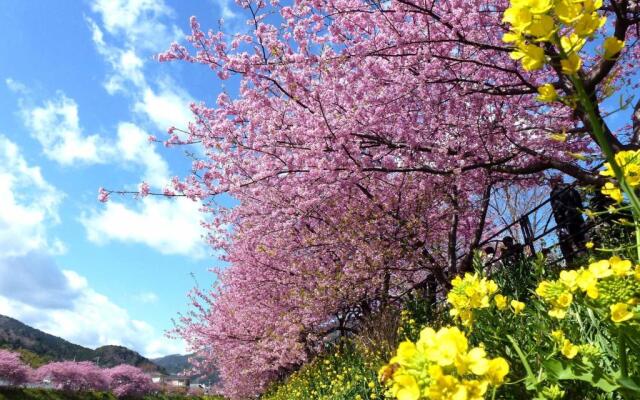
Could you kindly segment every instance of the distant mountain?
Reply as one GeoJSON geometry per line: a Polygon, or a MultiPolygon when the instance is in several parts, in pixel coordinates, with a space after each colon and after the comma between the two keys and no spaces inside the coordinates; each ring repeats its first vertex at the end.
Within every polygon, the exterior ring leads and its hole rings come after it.
{"type": "Polygon", "coordinates": [[[155,364],[165,369],[167,373],[175,375],[180,373],[191,368],[191,366],[188,360],[190,355],[173,354],[159,358],[152,359],[151,361],[155,364]]]}
{"type": "Polygon", "coordinates": [[[148,372],[165,372],[164,368],[160,367],[138,353],[123,346],[103,346],[94,350],[71,343],[61,338],[48,334],[7,316],[0,315],[0,348],[6,348],[35,354],[45,361],[59,361],[63,360],[92,361],[96,362],[102,367],[111,367],[123,363],[136,366],[148,372]]]}
{"type": "MultiPolygon", "coordinates": [[[[191,366],[188,359],[193,356],[192,354],[188,355],[173,354],[164,357],[152,359],[153,363],[165,369],[168,373],[173,375],[182,373],[189,370],[191,366]]],[[[193,376],[193,382],[198,383],[204,383],[208,385],[217,383],[219,380],[218,374],[215,372],[203,377],[197,376],[193,376]]]]}
{"type": "Polygon", "coordinates": [[[134,351],[122,346],[111,345],[107,345],[95,349],[93,358],[96,359],[100,366],[113,366],[121,364],[127,364],[136,366],[147,372],[165,372],[162,367],[161,367],[134,351]]]}

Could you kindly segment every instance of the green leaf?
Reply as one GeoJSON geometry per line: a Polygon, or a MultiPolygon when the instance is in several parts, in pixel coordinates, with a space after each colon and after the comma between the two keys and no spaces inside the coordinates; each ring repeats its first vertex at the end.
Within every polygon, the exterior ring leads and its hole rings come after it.
{"type": "Polygon", "coordinates": [[[640,385],[639,381],[637,377],[623,377],[618,379],[618,383],[624,388],[635,392],[640,393],[640,385]]]}
{"type": "Polygon", "coordinates": [[[600,389],[606,392],[612,392],[618,390],[620,387],[611,376],[606,375],[601,368],[597,367],[581,365],[574,363],[552,359],[542,363],[550,379],[558,381],[565,380],[578,380],[588,382],[592,386],[600,389]]]}

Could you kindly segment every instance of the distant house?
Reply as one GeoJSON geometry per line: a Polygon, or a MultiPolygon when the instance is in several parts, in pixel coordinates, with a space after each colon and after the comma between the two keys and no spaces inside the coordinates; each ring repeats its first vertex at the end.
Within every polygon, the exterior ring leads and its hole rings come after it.
{"type": "Polygon", "coordinates": [[[167,375],[159,373],[155,373],[151,375],[152,382],[159,385],[163,387],[167,387],[182,388],[188,389],[190,386],[191,378],[183,376],[171,375],[167,375]]]}

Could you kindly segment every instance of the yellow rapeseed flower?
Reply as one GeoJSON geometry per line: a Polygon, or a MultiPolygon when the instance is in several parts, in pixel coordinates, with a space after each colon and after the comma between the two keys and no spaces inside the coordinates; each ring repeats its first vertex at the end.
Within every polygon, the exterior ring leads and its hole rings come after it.
{"type": "Polygon", "coordinates": [[[523,311],[525,307],[525,303],[516,300],[512,300],[510,303],[510,304],[513,309],[514,314],[519,314],[523,311]]]}
{"type": "Polygon", "coordinates": [[[634,316],[634,311],[630,310],[628,304],[622,303],[617,303],[610,306],[611,320],[616,323],[620,323],[632,319],[634,316]]]}
{"type": "Polygon", "coordinates": [[[420,397],[420,388],[414,376],[407,374],[395,374],[393,378],[394,383],[398,385],[398,389],[395,394],[398,400],[418,400],[420,397]]]}
{"type": "MultiPolygon", "coordinates": [[[[633,187],[640,185],[640,150],[626,150],[616,153],[615,160],[622,170],[625,180],[633,187]]],[[[601,175],[615,178],[615,175],[611,166],[608,162],[604,164],[605,169],[599,173],[601,175]]]]}
{"type": "Polygon", "coordinates": [[[612,271],[615,276],[626,276],[631,271],[632,265],[631,261],[629,260],[622,259],[614,255],[609,261],[612,271]]]}
{"type": "Polygon", "coordinates": [[[590,13],[596,11],[601,8],[603,4],[603,0],[582,0],[583,5],[585,12],[590,13]]]}
{"type": "Polygon", "coordinates": [[[559,279],[570,291],[574,291],[578,285],[577,283],[578,273],[577,271],[573,270],[562,270],[560,273],[559,279]]]}
{"type": "Polygon", "coordinates": [[[504,310],[507,306],[507,297],[504,296],[500,294],[498,294],[494,297],[494,301],[498,310],[504,310]]]}
{"type": "Polygon", "coordinates": [[[569,152],[567,154],[572,157],[578,160],[585,161],[589,160],[588,159],[588,157],[581,153],[569,152]]]}
{"type": "Polygon", "coordinates": [[[504,359],[489,359],[484,348],[476,347],[469,350],[466,335],[456,327],[444,327],[437,331],[427,327],[420,332],[420,337],[415,344],[401,344],[389,364],[379,370],[379,380],[386,386],[388,395],[400,400],[416,400],[425,397],[432,399],[449,399],[482,400],[490,384],[496,386],[502,383],[509,369],[508,365],[504,359]]]}
{"type": "Polygon", "coordinates": [[[532,14],[543,14],[548,12],[552,8],[554,4],[554,0],[523,0],[525,1],[520,0],[524,6],[528,8],[532,14]]]}
{"type": "Polygon", "coordinates": [[[566,142],[567,138],[567,134],[565,133],[554,133],[549,135],[549,138],[554,141],[561,142],[566,142]]]}
{"type": "Polygon", "coordinates": [[[485,278],[481,278],[476,274],[472,274],[466,273],[463,278],[458,276],[452,280],[452,288],[447,296],[447,301],[452,307],[450,311],[450,315],[458,319],[466,326],[470,326],[473,318],[472,310],[480,308],[486,308],[490,306],[490,296],[498,291],[497,283],[485,278]]]}
{"type": "Polygon", "coordinates": [[[542,102],[551,102],[557,99],[557,93],[553,85],[553,84],[548,83],[541,86],[537,88],[538,94],[537,99],[542,102]]]}
{"type": "Polygon", "coordinates": [[[507,362],[504,358],[499,357],[493,359],[489,361],[488,369],[486,375],[492,385],[499,385],[503,383],[504,377],[508,374],[509,370],[509,366],[507,362]]]}
{"type": "Polygon", "coordinates": [[[601,17],[595,12],[591,12],[593,13],[584,14],[576,21],[573,27],[576,34],[582,37],[586,37],[591,36],[594,32],[602,27],[606,22],[606,17],[601,17]]]}
{"type": "Polygon", "coordinates": [[[521,33],[513,32],[508,32],[503,35],[502,40],[503,42],[508,43],[513,43],[518,44],[523,42],[524,41],[524,37],[521,33]]]}
{"type": "Polygon", "coordinates": [[[625,42],[620,40],[615,37],[607,37],[605,40],[603,45],[604,49],[604,59],[612,59],[624,48],[625,42]]]}
{"type": "Polygon", "coordinates": [[[526,30],[526,34],[527,33],[535,37],[537,42],[550,41],[553,35],[556,31],[554,21],[552,17],[547,15],[537,15],[532,18],[531,23],[526,30]]]}
{"type": "Polygon", "coordinates": [[[587,295],[589,297],[595,300],[598,296],[597,279],[593,272],[586,270],[582,269],[578,274],[577,283],[580,289],[584,291],[587,295]]]}
{"type": "Polygon", "coordinates": [[[561,61],[562,72],[568,75],[576,74],[580,69],[582,64],[582,60],[577,53],[572,53],[567,56],[567,58],[562,60],[561,61]]]}
{"type": "Polygon", "coordinates": [[[617,186],[610,182],[606,182],[604,186],[602,187],[601,192],[603,194],[607,196],[608,196],[614,200],[619,203],[622,202],[623,196],[621,191],[617,186]]]}
{"type": "Polygon", "coordinates": [[[460,375],[467,374],[469,370],[474,374],[480,376],[486,373],[489,367],[489,361],[486,357],[485,349],[478,347],[472,349],[467,353],[457,358],[455,363],[457,370],[460,375]]]}
{"type": "Polygon", "coordinates": [[[592,241],[588,241],[585,245],[586,248],[589,249],[593,249],[594,247],[594,243],[592,241]]]}
{"type": "Polygon", "coordinates": [[[559,306],[565,309],[569,307],[571,305],[573,298],[572,294],[568,292],[564,293],[563,293],[559,296],[558,297],[556,301],[559,306]]]}
{"type": "Polygon", "coordinates": [[[596,279],[600,279],[608,277],[612,275],[613,273],[612,269],[611,269],[609,260],[599,260],[589,265],[589,270],[593,275],[596,279]]]}
{"type": "Polygon", "coordinates": [[[562,48],[565,53],[569,54],[580,51],[586,42],[586,40],[574,33],[569,36],[565,36],[561,37],[560,43],[562,48]]]}
{"type": "Polygon", "coordinates": [[[551,334],[552,338],[558,343],[563,343],[565,336],[564,337],[564,332],[561,330],[553,330],[551,334]]]}
{"type": "Polygon", "coordinates": [[[528,71],[532,71],[540,69],[544,65],[545,57],[544,50],[540,47],[536,45],[530,44],[520,44],[516,49],[509,54],[512,59],[521,61],[524,69],[528,71]]]}
{"type": "Polygon", "coordinates": [[[573,24],[582,14],[582,8],[578,3],[571,0],[559,0],[556,4],[554,11],[556,15],[560,21],[566,24],[573,24]]]}
{"type": "Polygon", "coordinates": [[[579,347],[571,343],[568,339],[564,339],[561,349],[561,353],[567,358],[569,359],[573,359],[578,353],[579,347]]]}

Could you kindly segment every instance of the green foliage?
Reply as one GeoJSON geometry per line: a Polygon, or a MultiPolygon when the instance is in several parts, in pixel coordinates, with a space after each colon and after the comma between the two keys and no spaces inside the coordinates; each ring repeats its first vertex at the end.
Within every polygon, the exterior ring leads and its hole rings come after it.
{"type": "MultiPolygon", "coordinates": [[[[489,294],[489,304],[473,310],[472,323],[465,328],[471,346],[484,346],[487,353],[505,358],[510,366],[508,381],[492,394],[495,399],[515,400],[520,399],[552,400],[569,399],[602,400],[640,399],[640,338],[636,324],[620,324],[612,323],[608,305],[603,306],[575,292],[573,301],[564,318],[552,318],[549,314],[550,306],[547,300],[534,292],[541,281],[559,279],[562,269],[545,264],[545,258],[539,257],[521,260],[503,272],[493,275],[507,304],[499,307],[493,294],[489,294]],[[517,313],[509,301],[518,299],[527,303],[524,311],[517,313]],[[571,354],[571,346],[575,346],[576,354],[571,354]]],[[[330,400],[382,399],[385,391],[378,381],[378,371],[389,361],[400,341],[416,341],[423,327],[429,326],[435,329],[457,324],[449,315],[449,307],[442,303],[434,304],[418,296],[407,298],[401,310],[391,308],[385,313],[395,315],[395,319],[382,316],[370,322],[359,335],[330,348],[326,353],[307,364],[283,381],[273,386],[261,399],[270,400],[323,399],[330,400]]],[[[593,253],[587,255],[581,260],[583,267],[596,260],[593,253]]],[[[600,280],[604,295],[607,280],[600,280]]]]}

